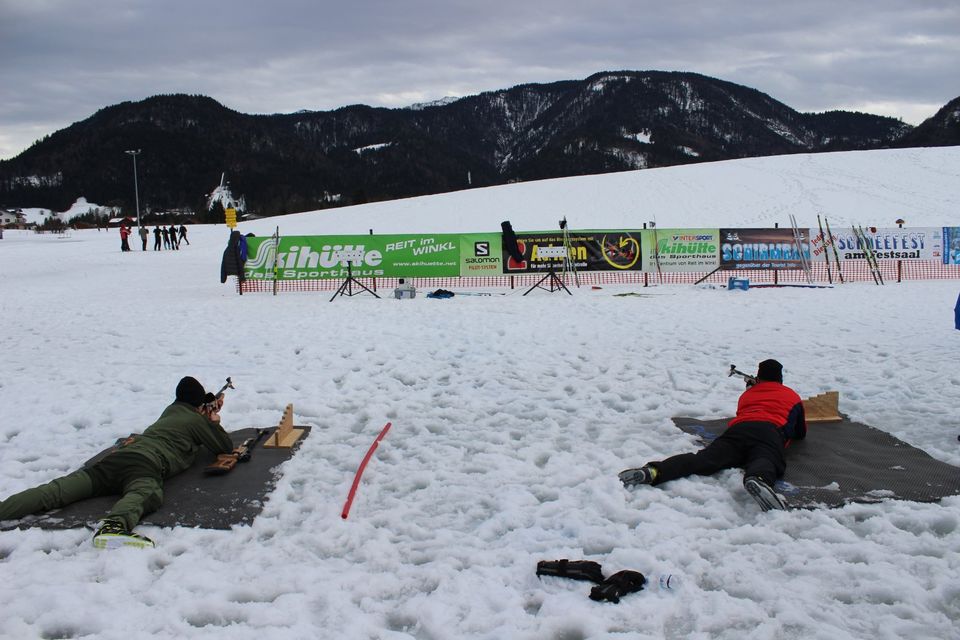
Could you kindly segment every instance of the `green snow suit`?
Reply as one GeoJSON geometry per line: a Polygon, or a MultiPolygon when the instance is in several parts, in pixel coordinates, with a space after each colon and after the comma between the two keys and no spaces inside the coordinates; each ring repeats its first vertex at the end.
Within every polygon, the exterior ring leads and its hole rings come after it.
{"type": "Polygon", "coordinates": [[[159,419],[139,435],[132,436],[84,468],[40,486],[23,491],[0,502],[0,520],[16,519],[31,514],[62,507],[85,498],[107,495],[122,495],[103,520],[120,521],[131,531],[145,514],[154,511],[163,503],[163,480],[192,466],[201,445],[216,454],[229,453],[235,447],[222,426],[209,420],[188,403],[175,402],[164,410],[159,419]]]}

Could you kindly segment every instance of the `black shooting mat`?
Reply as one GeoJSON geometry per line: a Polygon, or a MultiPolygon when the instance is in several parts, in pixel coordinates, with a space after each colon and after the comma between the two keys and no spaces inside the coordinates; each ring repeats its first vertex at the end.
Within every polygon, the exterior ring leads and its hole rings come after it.
{"type": "MultiPolygon", "coordinates": [[[[925,452],[902,441],[883,431],[844,418],[841,422],[809,423],[806,439],[792,442],[786,451],[786,473],[775,485],[776,491],[785,497],[790,507],[809,508],[820,506],[836,507],[853,502],[876,502],[886,499],[897,499],[921,502],[935,502],[946,496],[960,494],[960,469],[935,459],[925,452]]],[[[674,424],[683,431],[701,438],[705,443],[713,440],[724,431],[729,419],[705,420],[683,417],[673,417],[674,424]]]]}
{"type": "MultiPolygon", "coordinates": [[[[164,527],[180,526],[213,529],[229,529],[235,525],[250,524],[262,510],[267,496],[274,488],[281,471],[279,467],[293,456],[300,443],[309,435],[310,427],[297,425],[295,429],[303,429],[304,433],[292,448],[265,448],[261,446],[275,430],[271,429],[253,448],[249,462],[240,462],[228,473],[221,475],[208,475],[202,470],[217,457],[202,447],[192,467],[164,482],[164,502],[158,510],[144,516],[142,523],[164,527]]],[[[60,509],[23,518],[18,521],[7,521],[2,528],[37,527],[44,529],[66,529],[93,526],[108,512],[119,496],[103,496],[80,501],[60,509]]],[[[257,428],[248,428],[228,433],[236,446],[248,438],[256,436],[257,428]]],[[[105,450],[90,460],[95,460],[104,454],[105,450]]]]}

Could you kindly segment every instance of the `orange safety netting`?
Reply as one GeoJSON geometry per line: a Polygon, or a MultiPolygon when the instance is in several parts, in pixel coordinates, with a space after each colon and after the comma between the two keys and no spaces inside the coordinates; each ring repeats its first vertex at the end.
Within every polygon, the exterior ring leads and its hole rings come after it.
{"type": "MultiPolygon", "coordinates": [[[[719,270],[711,273],[705,272],[668,273],[585,271],[576,273],[580,284],[585,286],[622,284],[645,286],[704,283],[725,285],[729,278],[747,279],[752,284],[808,284],[805,273],[801,270],[719,270]]],[[[472,277],[406,278],[407,282],[423,290],[478,288],[529,288],[542,278],[544,274],[530,274],[472,277]]],[[[960,279],[960,265],[948,265],[931,261],[887,261],[879,263],[879,272],[886,284],[910,280],[960,279]]],[[[277,292],[312,292],[337,290],[342,283],[342,279],[323,280],[279,280],[276,284],[277,292]]],[[[866,260],[848,260],[841,264],[843,282],[872,282],[874,278],[866,260]]],[[[840,284],[841,279],[835,264],[831,262],[829,278],[827,264],[818,262],[811,265],[811,273],[815,284],[827,284],[832,277],[833,284],[840,284]]],[[[269,293],[274,291],[274,280],[245,280],[242,284],[242,293],[262,292],[269,293]]],[[[357,278],[372,290],[393,290],[398,284],[398,278],[357,278]]],[[[559,274],[569,286],[573,285],[573,276],[559,274]]]]}

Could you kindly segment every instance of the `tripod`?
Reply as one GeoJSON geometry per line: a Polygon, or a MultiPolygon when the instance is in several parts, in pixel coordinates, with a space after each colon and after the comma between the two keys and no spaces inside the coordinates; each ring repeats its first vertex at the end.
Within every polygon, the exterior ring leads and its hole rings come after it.
{"type": "MultiPolygon", "coordinates": [[[[573,295],[566,286],[561,278],[557,275],[553,261],[548,264],[548,272],[522,295],[525,296],[538,287],[553,293],[561,290],[566,291],[569,295],[573,295]],[[543,286],[546,280],[548,286],[543,286]]],[[[559,246],[561,247],[544,247],[539,250],[538,255],[541,258],[564,258],[564,267],[568,258],[568,252],[567,247],[559,246]]]]}
{"type": "Polygon", "coordinates": [[[338,296],[347,296],[351,297],[365,291],[379,299],[378,295],[367,287],[361,282],[352,276],[352,263],[355,261],[359,263],[363,258],[363,251],[342,251],[334,253],[341,263],[347,267],[347,277],[331,298],[330,302],[334,301],[338,296]],[[354,291],[354,286],[358,287],[358,290],[354,291]]]}

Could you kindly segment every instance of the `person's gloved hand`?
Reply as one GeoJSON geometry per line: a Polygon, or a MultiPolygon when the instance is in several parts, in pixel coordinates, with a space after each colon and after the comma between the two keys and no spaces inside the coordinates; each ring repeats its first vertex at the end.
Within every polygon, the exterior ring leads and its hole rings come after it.
{"type": "Polygon", "coordinates": [[[630,593],[642,590],[646,580],[642,574],[635,571],[625,570],[613,574],[597,586],[592,588],[589,596],[592,600],[599,601],[607,600],[614,603],[618,603],[621,597],[630,593]]]}
{"type": "Polygon", "coordinates": [[[208,392],[204,398],[204,402],[199,409],[200,413],[213,422],[219,423],[220,419],[219,412],[224,403],[224,396],[222,395],[218,397],[208,392]]]}

